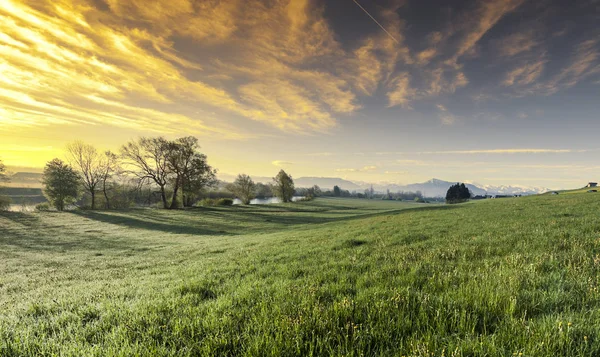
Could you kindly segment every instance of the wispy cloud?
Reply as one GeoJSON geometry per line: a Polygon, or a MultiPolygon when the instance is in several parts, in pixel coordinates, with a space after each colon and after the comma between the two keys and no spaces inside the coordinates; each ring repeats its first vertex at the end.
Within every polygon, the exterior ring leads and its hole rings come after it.
{"type": "Polygon", "coordinates": [[[552,153],[556,154],[565,153],[582,153],[591,151],[593,150],[579,149],[545,149],[526,148],[522,149],[500,149],[478,150],[459,150],[437,151],[427,151],[417,152],[417,154],[463,154],[467,155],[484,154],[543,154],[552,153]]]}
{"type": "Polygon", "coordinates": [[[440,120],[443,125],[452,125],[456,123],[460,118],[457,116],[449,112],[447,108],[444,105],[440,104],[436,104],[437,109],[441,112],[438,115],[438,116],[440,120]]]}
{"type": "Polygon", "coordinates": [[[274,160],[273,162],[272,160],[272,165],[279,167],[285,167],[293,165],[293,162],[281,160],[274,160]]]}
{"type": "Polygon", "coordinates": [[[378,167],[373,165],[368,165],[370,166],[365,166],[361,168],[344,168],[336,169],[336,172],[368,172],[373,171],[378,169],[378,167]]]}
{"type": "Polygon", "coordinates": [[[312,156],[321,157],[333,156],[336,155],[335,153],[331,152],[320,152],[316,153],[312,153],[306,155],[308,156],[312,156]]]}
{"type": "Polygon", "coordinates": [[[567,67],[561,70],[559,74],[548,83],[547,86],[550,92],[553,92],[557,86],[571,87],[586,78],[600,73],[600,51],[598,47],[600,43],[599,38],[595,38],[583,41],[576,46],[572,56],[571,61],[567,67]]]}
{"type": "Polygon", "coordinates": [[[455,124],[458,120],[459,118],[456,116],[452,114],[447,113],[443,113],[439,115],[439,117],[443,125],[451,125],[455,124]]]}
{"type": "Polygon", "coordinates": [[[531,84],[535,82],[541,75],[544,69],[545,63],[548,61],[544,59],[540,59],[532,63],[527,63],[512,70],[507,73],[502,83],[505,86],[511,86],[515,85],[522,86],[526,86],[531,84]]]}
{"type": "Polygon", "coordinates": [[[389,175],[403,175],[408,174],[408,171],[385,171],[384,174],[389,175]]]}
{"type": "Polygon", "coordinates": [[[562,68],[549,72],[545,70],[545,66],[548,61],[546,54],[544,53],[535,58],[508,72],[502,82],[503,86],[512,87],[516,96],[524,96],[536,94],[547,95],[552,95],[562,90],[570,88],[582,81],[589,78],[600,75],[600,41],[595,38],[581,41],[575,45],[571,54],[567,59],[567,63],[562,68]],[[541,78],[544,71],[546,78],[541,78]]]}
{"type": "Polygon", "coordinates": [[[349,57],[340,47],[319,8],[309,1],[295,0],[287,4],[268,4],[258,1],[195,2],[184,0],[166,2],[156,0],[108,1],[108,13],[85,0],[40,1],[31,7],[14,0],[1,1],[0,44],[3,93],[0,98],[6,114],[12,115],[4,123],[24,125],[23,116],[38,115],[47,119],[26,121],[28,125],[71,124],[91,123],[164,131],[196,128],[195,134],[220,135],[235,138],[245,136],[216,120],[206,123],[211,118],[199,118],[181,111],[182,107],[200,107],[208,111],[219,110],[225,115],[243,117],[263,122],[283,130],[300,132],[325,131],[337,125],[335,115],[350,113],[360,108],[348,83],[342,76],[325,69],[306,70],[304,62],[327,57],[341,59],[349,57]],[[184,58],[170,39],[173,35],[194,40],[197,48],[207,49],[218,44],[237,47],[238,55],[225,62],[217,61],[209,50],[204,51],[202,59],[188,52],[184,58]],[[82,98],[99,98],[95,104],[120,102],[130,113],[141,109],[132,103],[144,102],[144,106],[181,123],[175,126],[168,121],[140,120],[141,116],[113,112],[114,105],[92,110],[82,98]],[[230,78],[224,86],[222,78],[230,78]]]}
{"type": "Polygon", "coordinates": [[[499,42],[498,48],[500,55],[508,57],[512,57],[520,54],[528,52],[540,44],[536,37],[536,32],[532,29],[523,31],[519,31],[509,35],[499,42]]]}
{"type": "Polygon", "coordinates": [[[410,77],[408,73],[404,72],[397,76],[391,81],[390,85],[391,89],[387,94],[389,101],[389,107],[400,106],[404,108],[410,108],[409,103],[415,96],[416,92],[410,85],[410,77]]]}
{"type": "Polygon", "coordinates": [[[427,166],[428,164],[429,163],[420,160],[406,159],[399,159],[395,161],[397,164],[415,166],[427,166]]]}
{"type": "Polygon", "coordinates": [[[172,62],[187,63],[168,50],[162,51],[169,54],[167,59],[161,58],[145,48],[146,43],[159,47],[166,45],[162,39],[138,30],[126,30],[127,36],[118,29],[104,25],[91,15],[86,17],[86,12],[94,12],[93,8],[73,5],[68,2],[40,3],[43,11],[38,11],[13,0],[7,0],[0,3],[0,11],[4,13],[0,26],[3,35],[0,41],[0,50],[3,54],[0,63],[2,88],[0,100],[9,116],[4,116],[0,125],[22,126],[24,116],[26,125],[58,125],[107,124],[121,127],[172,132],[174,122],[197,134],[209,133],[227,136],[238,136],[229,129],[214,123],[209,127],[200,120],[178,112],[171,104],[176,100],[190,100],[223,107],[242,114],[245,109],[224,92],[201,82],[188,80],[172,62]],[[134,97],[142,97],[154,102],[164,109],[155,111],[162,120],[143,119],[139,108],[125,103],[134,97]],[[122,110],[126,107],[129,113],[116,113],[101,105],[119,101],[122,110]],[[90,106],[86,101],[90,98],[100,98],[101,106],[90,106]]]}
{"type": "Polygon", "coordinates": [[[454,57],[454,61],[472,50],[479,40],[501,19],[508,13],[514,10],[522,4],[523,4],[524,0],[492,0],[490,1],[483,1],[479,2],[480,6],[476,11],[476,16],[473,16],[476,22],[473,26],[468,22],[465,24],[471,28],[466,34],[460,43],[454,57]]]}

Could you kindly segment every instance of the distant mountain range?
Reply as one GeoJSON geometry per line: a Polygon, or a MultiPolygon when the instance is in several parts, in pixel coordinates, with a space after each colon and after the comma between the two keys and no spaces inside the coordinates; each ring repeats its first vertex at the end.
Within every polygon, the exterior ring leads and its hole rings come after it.
{"type": "MultiPolygon", "coordinates": [[[[444,197],[449,187],[456,183],[433,178],[425,182],[402,185],[391,183],[385,183],[373,184],[365,182],[354,182],[340,178],[322,177],[300,177],[294,179],[296,187],[310,187],[317,185],[322,189],[331,189],[336,185],[345,190],[361,192],[372,187],[377,192],[397,192],[402,191],[409,192],[421,191],[425,197],[444,197]]],[[[550,189],[542,187],[530,187],[503,185],[499,186],[487,185],[482,185],[474,183],[464,183],[474,195],[510,195],[519,194],[526,195],[537,194],[550,191],[550,189]]],[[[29,188],[41,187],[42,173],[18,172],[12,176],[9,186],[16,187],[31,187],[29,188]]],[[[259,182],[268,183],[272,182],[272,177],[253,177],[254,182],[259,182]]],[[[231,182],[236,178],[231,175],[222,175],[219,179],[231,182]]]]}
{"type": "MultiPolygon", "coordinates": [[[[389,183],[385,184],[372,184],[373,189],[377,192],[386,192],[388,189],[391,193],[400,191],[411,192],[421,191],[425,197],[445,197],[448,188],[455,183],[434,178],[425,182],[403,185],[389,183]]],[[[481,185],[472,183],[464,183],[474,195],[512,195],[519,194],[526,195],[537,194],[549,191],[549,188],[537,187],[481,185]]],[[[323,189],[331,188],[336,185],[343,189],[351,191],[362,191],[371,187],[371,183],[361,182],[353,182],[337,178],[324,178],[302,177],[294,180],[297,187],[309,187],[314,185],[318,185],[323,189]]]]}
{"type": "Polygon", "coordinates": [[[41,180],[42,182],[42,173],[30,172],[18,172],[10,176],[10,182],[6,183],[2,184],[9,187],[37,188],[42,188],[41,180]]]}

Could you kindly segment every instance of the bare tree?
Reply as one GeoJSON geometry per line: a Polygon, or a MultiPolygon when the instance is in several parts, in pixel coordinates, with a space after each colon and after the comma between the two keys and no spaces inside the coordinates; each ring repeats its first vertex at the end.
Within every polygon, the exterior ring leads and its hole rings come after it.
{"type": "Polygon", "coordinates": [[[102,189],[105,199],[105,203],[106,209],[111,209],[110,200],[108,194],[108,182],[112,177],[112,176],[120,171],[119,164],[119,159],[117,155],[109,150],[104,153],[104,157],[102,163],[102,174],[101,178],[102,184],[102,189]]]}
{"type": "Polygon", "coordinates": [[[134,175],[138,180],[138,184],[142,185],[146,183],[153,182],[159,187],[164,209],[168,207],[166,192],[166,187],[172,177],[168,157],[170,151],[169,142],[164,137],[150,138],[143,137],[135,141],[130,141],[121,148],[121,154],[127,164],[134,169],[128,170],[128,172],[134,175]]]}
{"type": "Polygon", "coordinates": [[[67,151],[70,164],[77,170],[85,190],[91,194],[91,209],[95,209],[95,200],[97,187],[102,180],[103,172],[103,159],[94,146],[85,143],[81,141],[76,141],[67,145],[67,151]]]}

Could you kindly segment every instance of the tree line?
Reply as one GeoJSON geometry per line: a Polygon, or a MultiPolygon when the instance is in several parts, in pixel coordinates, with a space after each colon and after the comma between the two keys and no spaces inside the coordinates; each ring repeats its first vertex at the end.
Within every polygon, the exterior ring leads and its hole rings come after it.
{"type": "MultiPolygon", "coordinates": [[[[207,156],[201,152],[197,138],[189,136],[170,140],[163,137],[142,137],[122,145],[118,153],[110,151],[100,151],[92,145],[79,141],[68,144],[66,148],[66,162],[58,158],[49,161],[45,166],[42,179],[43,193],[54,208],[61,211],[85,195],[89,200],[89,208],[98,209],[99,195],[105,209],[124,208],[122,204],[113,204],[124,192],[125,181],[139,190],[150,187],[153,193],[158,195],[161,207],[165,209],[173,209],[193,206],[207,190],[218,185],[217,170],[208,163],[207,156]]],[[[282,202],[290,202],[295,192],[293,178],[281,169],[270,185],[256,184],[248,175],[240,174],[233,183],[227,185],[226,189],[246,204],[258,195],[272,194],[280,198],[282,202]]]]}

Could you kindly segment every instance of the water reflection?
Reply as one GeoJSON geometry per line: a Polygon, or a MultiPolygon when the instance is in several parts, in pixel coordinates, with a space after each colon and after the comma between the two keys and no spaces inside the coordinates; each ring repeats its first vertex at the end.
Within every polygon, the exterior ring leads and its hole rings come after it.
{"type": "MultiPolygon", "coordinates": [[[[268,198],[260,199],[256,198],[250,201],[250,204],[253,205],[272,204],[281,203],[280,199],[276,197],[270,197],[272,198],[268,198]]],[[[295,202],[300,200],[304,197],[302,196],[295,196],[291,198],[294,203],[295,202]]],[[[241,200],[236,198],[233,203],[234,205],[238,205],[243,204],[241,200]]]]}

